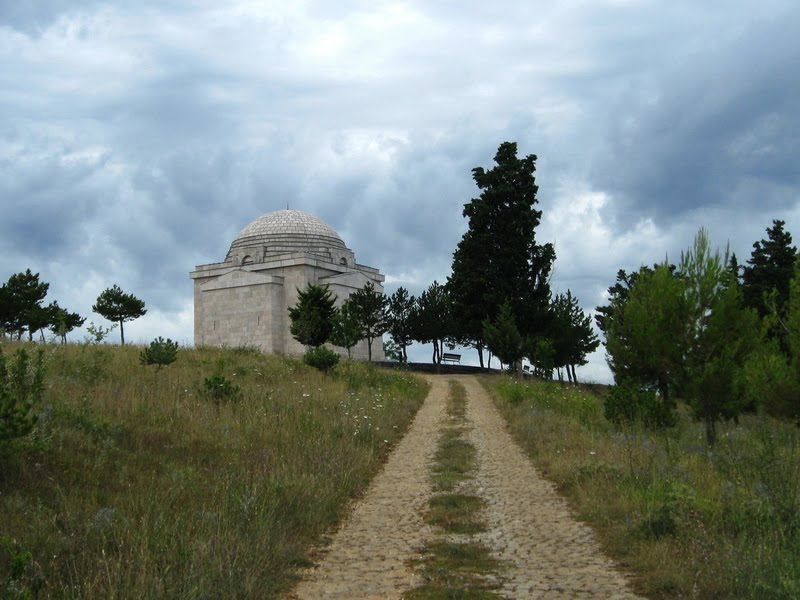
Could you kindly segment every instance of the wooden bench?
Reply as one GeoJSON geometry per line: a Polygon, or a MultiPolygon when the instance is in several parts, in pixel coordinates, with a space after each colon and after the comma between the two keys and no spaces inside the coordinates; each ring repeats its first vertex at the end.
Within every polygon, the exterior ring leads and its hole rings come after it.
{"type": "Polygon", "coordinates": [[[460,354],[448,353],[442,353],[442,362],[445,363],[460,364],[460,360],[461,356],[460,354]]]}

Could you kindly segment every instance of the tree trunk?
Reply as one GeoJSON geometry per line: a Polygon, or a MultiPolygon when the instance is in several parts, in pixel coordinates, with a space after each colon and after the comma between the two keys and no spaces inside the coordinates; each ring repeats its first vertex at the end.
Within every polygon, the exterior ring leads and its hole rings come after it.
{"type": "Polygon", "coordinates": [[[705,421],[705,428],[707,444],[709,447],[713,447],[715,445],[716,439],[715,420],[706,416],[705,421]]]}
{"type": "Polygon", "coordinates": [[[124,329],[123,325],[124,321],[122,320],[119,321],[120,325],[121,341],[121,345],[125,346],[124,333],[124,329]]]}
{"type": "Polygon", "coordinates": [[[368,336],[367,338],[368,344],[368,361],[371,362],[371,349],[373,338],[372,338],[368,336]]]}
{"type": "Polygon", "coordinates": [[[479,358],[479,364],[481,369],[484,369],[483,349],[482,345],[477,345],[476,348],[479,358]]]}
{"type": "Polygon", "coordinates": [[[573,379],[573,383],[577,384],[578,382],[574,364],[571,365],[573,379]]]}

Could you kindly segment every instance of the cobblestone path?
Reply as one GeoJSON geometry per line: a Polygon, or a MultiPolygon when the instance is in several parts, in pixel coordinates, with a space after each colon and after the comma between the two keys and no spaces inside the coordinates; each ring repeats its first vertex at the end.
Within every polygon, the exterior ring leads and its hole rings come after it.
{"type": "Polygon", "coordinates": [[[494,556],[506,564],[498,576],[504,585],[496,592],[508,599],[635,599],[624,577],[614,569],[613,563],[602,555],[590,529],[574,519],[553,485],[542,478],[508,433],[502,418],[478,381],[472,376],[432,376],[430,393],[403,440],[398,444],[381,472],[337,532],[316,568],[309,570],[289,598],[296,600],[339,599],[395,599],[420,583],[408,561],[419,557],[419,549],[436,534],[422,519],[432,493],[428,470],[444,423],[449,378],[462,382],[468,395],[467,420],[472,427],[467,437],[477,448],[478,472],[470,487],[487,501],[488,530],[474,537],[491,548],[494,556]]]}

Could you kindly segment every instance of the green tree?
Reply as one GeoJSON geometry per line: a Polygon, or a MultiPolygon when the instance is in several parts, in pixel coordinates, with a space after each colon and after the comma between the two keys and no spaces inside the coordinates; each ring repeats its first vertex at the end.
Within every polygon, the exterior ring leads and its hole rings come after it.
{"type": "Polygon", "coordinates": [[[331,371],[339,362],[339,355],[335,352],[323,346],[313,347],[306,351],[303,357],[303,362],[308,365],[313,367],[325,373],[331,371]]]}
{"type": "Polygon", "coordinates": [[[558,294],[553,300],[551,307],[551,338],[553,342],[555,354],[555,367],[565,367],[569,381],[577,383],[576,366],[586,364],[586,356],[599,346],[599,341],[591,325],[591,318],[583,312],[576,297],[569,290],[564,294],[558,294]]]}
{"type": "Polygon", "coordinates": [[[624,297],[624,302],[612,303],[613,310],[605,321],[608,363],[617,381],[634,381],[641,386],[658,390],[662,400],[668,408],[672,405],[672,392],[680,381],[686,351],[689,310],[686,297],[686,285],[681,277],[675,275],[671,266],[665,263],[652,269],[645,267],[638,272],[630,289],[619,297],[624,297]]]}
{"type": "Polygon", "coordinates": [[[33,405],[40,400],[43,390],[44,368],[43,353],[40,349],[32,362],[25,348],[19,348],[11,360],[7,361],[0,348],[0,446],[15,438],[24,436],[31,431],[37,419],[33,413],[33,405]]]}
{"type": "Polygon", "coordinates": [[[0,290],[0,328],[12,335],[16,333],[17,339],[21,339],[23,333],[30,324],[38,325],[44,309],[42,303],[49,289],[49,284],[39,280],[39,273],[32,273],[29,268],[23,273],[12,274],[0,290]]]}
{"type": "Polygon", "coordinates": [[[407,347],[413,342],[413,315],[416,304],[416,299],[413,295],[409,295],[408,291],[404,287],[400,287],[388,298],[388,332],[393,340],[400,350],[401,356],[400,362],[407,363],[407,347]]]}
{"type": "Polygon", "coordinates": [[[384,294],[376,290],[372,282],[368,282],[365,287],[353,293],[349,299],[354,314],[359,324],[363,338],[367,340],[368,346],[368,360],[371,361],[372,355],[372,343],[375,338],[380,337],[387,331],[388,325],[387,311],[388,301],[384,294]]]}
{"type": "Polygon", "coordinates": [[[716,442],[716,423],[723,419],[736,418],[744,407],[745,398],[736,382],[739,368],[760,345],[760,328],[756,312],[743,307],[739,286],[733,281],[729,267],[727,250],[722,256],[718,251],[711,254],[707,231],[701,228],[696,236],[692,247],[682,255],[680,266],[681,280],[686,286],[685,297],[688,303],[687,340],[682,388],[696,418],[704,422],[707,442],[710,446],[716,442]]]}
{"type": "Polygon", "coordinates": [[[329,341],[335,345],[341,347],[346,348],[349,360],[351,357],[351,349],[363,338],[359,322],[353,311],[352,306],[347,300],[339,309],[333,317],[331,337],[329,341]]]}
{"type": "Polygon", "coordinates": [[[800,257],[795,262],[794,275],[790,282],[788,299],[785,305],[785,315],[777,314],[777,305],[772,307],[773,313],[765,320],[780,327],[780,339],[784,340],[786,348],[782,351],[776,339],[771,339],[749,358],[742,369],[740,380],[747,398],[746,402],[749,408],[760,407],[773,416],[793,419],[800,423],[800,257]]]}
{"type": "Polygon", "coordinates": [[[291,321],[290,331],[296,340],[306,346],[315,348],[320,346],[330,339],[333,328],[333,320],[336,313],[335,303],[336,298],[326,286],[320,286],[309,283],[304,290],[298,290],[298,301],[295,306],[289,308],[289,314],[291,321]]]}
{"type": "Polygon", "coordinates": [[[781,220],[774,220],[772,227],[767,229],[767,239],[755,242],[751,256],[743,268],[742,279],[742,294],[745,306],[755,309],[762,318],[771,313],[771,308],[768,298],[774,293],[773,301],[778,312],[782,317],[785,313],[784,308],[789,296],[790,281],[793,276],[795,261],[797,257],[797,250],[792,244],[792,235],[784,230],[785,222],[781,220]]]}
{"type": "Polygon", "coordinates": [[[113,323],[119,324],[121,336],[121,344],[124,345],[124,322],[134,320],[146,314],[145,302],[131,294],[125,293],[116,283],[111,287],[100,293],[95,304],[92,306],[92,310],[113,323]]]}
{"type": "Polygon", "coordinates": [[[550,338],[544,337],[534,337],[525,339],[524,346],[525,355],[531,363],[534,375],[547,380],[552,379],[555,366],[555,352],[553,342],[550,338]]]}
{"type": "Polygon", "coordinates": [[[70,312],[66,309],[59,306],[57,302],[53,302],[53,311],[52,318],[48,326],[53,333],[61,338],[62,344],[66,344],[66,337],[68,333],[81,326],[85,323],[86,317],[81,317],[78,313],[70,312]]]}
{"type": "Polygon", "coordinates": [[[534,180],[536,155],[517,158],[517,143],[504,142],[499,147],[494,159],[496,166],[488,170],[478,167],[473,170],[473,177],[482,194],[465,205],[463,215],[469,221],[468,228],[454,252],[451,276],[447,283],[453,302],[454,323],[460,343],[471,345],[477,349],[481,366],[483,366],[484,320],[494,321],[502,304],[508,300],[520,331],[526,336],[535,336],[545,331],[550,297],[549,279],[555,254],[552,244],[541,245],[536,242],[535,231],[540,222],[542,212],[535,209],[538,188],[534,180]]]}
{"type": "Polygon", "coordinates": [[[160,336],[151,342],[149,346],[140,352],[140,362],[144,365],[157,365],[157,370],[159,370],[164,366],[171,364],[177,359],[178,347],[177,343],[168,338],[165,340],[160,336]]]}
{"type": "Polygon", "coordinates": [[[453,334],[452,315],[452,301],[447,287],[435,281],[417,298],[416,305],[411,315],[412,333],[413,339],[421,343],[429,343],[433,345],[432,361],[435,365],[441,363],[445,342],[453,334]]]}
{"type": "Polygon", "coordinates": [[[523,339],[517,327],[511,307],[510,302],[505,302],[501,306],[495,323],[485,319],[483,337],[489,350],[502,362],[510,366],[511,370],[516,371],[519,362],[523,356],[523,339]]]}
{"type": "MultiPolygon", "coordinates": [[[[42,330],[49,325],[52,320],[52,313],[51,306],[44,306],[38,304],[31,307],[25,312],[24,321],[28,336],[28,341],[33,341],[34,334],[42,330]]],[[[44,340],[42,332],[42,342],[44,340]]]]}

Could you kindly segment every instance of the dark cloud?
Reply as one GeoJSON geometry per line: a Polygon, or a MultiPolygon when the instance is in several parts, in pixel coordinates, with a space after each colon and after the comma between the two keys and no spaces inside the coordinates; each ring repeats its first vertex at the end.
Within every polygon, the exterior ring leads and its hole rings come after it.
{"type": "Polygon", "coordinates": [[[794,157],[800,149],[800,74],[794,66],[800,59],[800,41],[795,34],[800,13],[796,10],[770,22],[749,28],[727,46],[700,53],[665,73],[649,98],[628,104],[622,97],[617,105],[617,116],[608,132],[610,153],[595,176],[598,185],[612,192],[619,200],[617,215],[626,224],[649,215],[662,221],[676,220],[699,207],[738,204],[741,210],[758,208],[779,211],[795,204],[800,176],[794,157]]]}
{"type": "MultiPolygon", "coordinates": [[[[294,4],[163,2],[109,3],[53,1],[5,2],[0,12],[0,275],[31,268],[42,271],[60,302],[86,314],[99,291],[115,282],[146,299],[150,313],[131,327],[132,338],[165,334],[191,341],[191,285],[187,274],[195,265],[222,260],[237,232],[263,213],[289,206],[316,214],[333,226],[362,261],[387,273],[389,292],[402,284],[415,293],[449,274],[452,253],[466,227],[462,206],[478,193],[470,169],[489,166],[500,142],[517,140],[520,154],[537,154],[542,242],[555,241],[558,254],[553,289],[574,291],[588,309],[598,304],[617,271],[677,255],[701,224],[711,225],[714,242],[729,240],[743,259],[773,218],[786,216],[789,228],[800,227],[799,173],[795,164],[800,144],[798,8],[783,0],[662,4],[613,1],[542,5],[538,3],[376,3],[359,1],[294,4]]],[[[590,367],[603,378],[602,355],[590,367]]]]}

